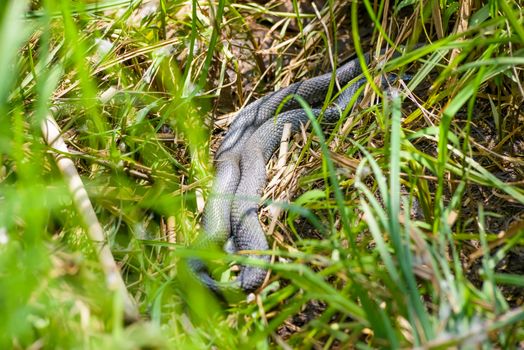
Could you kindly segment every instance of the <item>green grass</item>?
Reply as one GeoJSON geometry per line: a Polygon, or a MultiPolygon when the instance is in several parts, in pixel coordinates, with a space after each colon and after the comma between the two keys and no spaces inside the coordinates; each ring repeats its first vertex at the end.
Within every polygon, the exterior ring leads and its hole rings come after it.
{"type": "Polygon", "coordinates": [[[519,261],[524,240],[524,133],[523,122],[524,12],[520,3],[513,0],[482,1],[468,13],[465,2],[353,2],[330,0],[316,12],[298,1],[289,1],[289,8],[252,2],[158,1],[147,14],[141,1],[0,1],[0,339],[0,348],[91,348],[95,349],[176,348],[355,348],[486,349],[524,346],[523,268],[519,261]],[[258,260],[190,249],[190,244],[198,233],[201,208],[213,178],[212,153],[227,127],[223,116],[276,88],[330,70],[329,49],[335,63],[369,52],[378,53],[387,43],[408,51],[377,68],[373,60],[363,75],[371,84],[360,92],[364,98],[326,133],[312,120],[311,132],[295,137],[287,166],[291,176],[283,178],[267,200],[285,209],[276,219],[263,210],[261,217],[265,227],[278,220],[269,239],[275,259],[269,284],[252,298],[225,305],[187,276],[183,260],[195,254],[207,260],[261,264],[258,260]],[[71,159],[82,180],[106,239],[101,245],[89,237],[91,220],[86,219],[56,162],[57,153],[43,141],[41,126],[52,107],[69,151],[60,155],[71,159]],[[127,291],[120,289],[100,258],[101,247],[109,248],[120,269],[127,291]],[[411,77],[388,95],[376,83],[383,71],[411,77]],[[127,325],[130,311],[123,301],[128,292],[134,298],[141,320],[127,325]]]}

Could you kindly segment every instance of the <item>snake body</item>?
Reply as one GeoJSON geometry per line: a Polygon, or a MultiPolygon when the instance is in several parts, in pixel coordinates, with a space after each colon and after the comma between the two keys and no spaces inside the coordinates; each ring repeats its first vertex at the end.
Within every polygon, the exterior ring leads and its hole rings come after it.
{"type": "MultiPolygon", "coordinates": [[[[268,251],[269,247],[263,230],[258,219],[258,203],[262,192],[266,184],[266,173],[265,166],[280,143],[283,128],[286,123],[291,124],[292,133],[297,131],[309,121],[306,112],[300,108],[296,99],[290,99],[283,103],[288,96],[295,95],[302,97],[312,108],[313,115],[317,116],[322,112],[318,105],[325,100],[333,75],[341,88],[363,73],[358,59],[353,59],[336,70],[334,75],[329,73],[296,83],[267,95],[240,110],[231,125],[215,155],[216,174],[209,199],[204,210],[202,225],[203,231],[197,240],[196,245],[199,249],[214,249],[223,247],[226,241],[233,240],[235,251],[268,251]],[[280,115],[274,115],[280,106],[280,115]]],[[[252,266],[242,266],[238,276],[234,282],[221,283],[212,278],[206,266],[201,260],[194,258],[189,261],[189,267],[201,282],[210,289],[218,293],[228,289],[249,292],[256,290],[263,282],[267,271],[263,268],[252,266]]],[[[343,90],[331,106],[324,110],[323,121],[332,122],[338,119],[356,91],[366,80],[361,78],[348,88],[343,90]]],[[[269,263],[269,255],[247,255],[269,263]]],[[[364,57],[369,62],[369,56],[364,57]]]]}

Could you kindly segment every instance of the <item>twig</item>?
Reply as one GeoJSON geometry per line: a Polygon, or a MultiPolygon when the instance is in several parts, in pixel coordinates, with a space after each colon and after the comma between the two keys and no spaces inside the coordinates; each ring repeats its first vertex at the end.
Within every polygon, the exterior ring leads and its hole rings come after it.
{"type": "Polygon", "coordinates": [[[138,310],[135,302],[127,290],[118,267],[108,246],[106,237],[101,225],[98,220],[85,188],[72,160],[64,155],[70,152],[62,137],[60,129],[53,116],[57,109],[52,107],[51,111],[43,121],[41,125],[44,140],[51,148],[58,152],[53,152],[57,165],[65,180],[72,195],[73,202],[86,228],[91,241],[97,245],[98,257],[105,275],[108,288],[119,293],[123,302],[125,320],[129,322],[138,320],[139,316],[138,310]]]}
{"type": "MultiPolygon", "coordinates": [[[[167,216],[166,225],[166,234],[167,242],[174,244],[177,243],[176,225],[176,221],[175,217],[172,215],[168,217],[167,216]]],[[[174,246],[169,246],[169,250],[174,250],[174,246]]]]}
{"type": "Polygon", "coordinates": [[[292,126],[291,123],[285,123],[284,126],[282,134],[279,152],[277,164],[276,169],[279,169],[285,166],[287,159],[288,152],[289,146],[289,142],[291,134],[291,130],[292,126]]]}

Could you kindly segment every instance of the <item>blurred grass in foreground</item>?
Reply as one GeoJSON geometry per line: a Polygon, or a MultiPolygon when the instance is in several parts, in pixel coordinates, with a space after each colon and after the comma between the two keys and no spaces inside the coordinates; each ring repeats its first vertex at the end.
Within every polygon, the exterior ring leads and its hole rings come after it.
{"type": "MultiPolygon", "coordinates": [[[[511,0],[487,1],[470,10],[467,3],[389,3],[390,14],[382,14],[385,3],[328,1],[316,12],[301,10],[295,0],[287,12],[272,2],[265,7],[255,2],[139,1],[11,1],[0,2],[0,311],[0,348],[15,348],[272,348],[501,348],[524,346],[522,274],[500,272],[500,266],[522,248],[524,228],[523,113],[524,15],[520,4],[511,0]],[[278,221],[269,241],[274,243],[276,260],[269,285],[253,301],[226,306],[193,282],[182,278],[180,259],[197,253],[185,247],[198,233],[199,209],[213,175],[209,150],[220,136],[212,131],[225,127],[219,116],[237,109],[253,90],[256,97],[293,80],[314,75],[311,66],[329,70],[328,49],[336,60],[396,42],[406,45],[423,42],[428,44],[388,62],[382,70],[413,76],[389,98],[367,88],[359,110],[346,112],[344,118],[325,136],[315,122],[310,136],[296,141],[306,145],[292,153],[287,170],[293,181],[271,188],[276,203],[289,210],[284,217],[263,213],[264,222],[278,221]],[[58,107],[57,120],[98,216],[130,293],[136,299],[144,320],[125,328],[120,296],[108,290],[97,256],[97,247],[88,239],[65,182],[41,137],[40,125],[52,106],[58,107]],[[257,29],[271,27],[277,35],[269,45],[258,43],[257,29]],[[245,61],[250,61],[254,69],[245,74],[245,61]],[[283,204],[289,189],[291,204],[283,204]]],[[[211,253],[203,258],[225,262],[250,260],[211,253]]],[[[365,77],[373,79],[381,73],[371,64],[365,77]]]]}

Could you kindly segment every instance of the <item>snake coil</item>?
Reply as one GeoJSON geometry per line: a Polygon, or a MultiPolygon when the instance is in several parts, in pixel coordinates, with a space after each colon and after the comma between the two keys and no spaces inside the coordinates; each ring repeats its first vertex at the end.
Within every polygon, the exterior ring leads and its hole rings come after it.
{"type": "MultiPolygon", "coordinates": [[[[205,207],[202,223],[203,230],[195,245],[198,249],[214,249],[223,247],[226,241],[232,240],[235,251],[268,251],[269,247],[263,230],[258,219],[258,203],[266,182],[265,166],[280,143],[283,128],[286,123],[291,124],[292,133],[296,132],[308,122],[308,116],[295,99],[289,99],[290,94],[300,96],[312,107],[313,114],[318,117],[322,111],[319,105],[325,100],[333,75],[339,86],[343,87],[363,73],[358,59],[354,59],[338,68],[334,73],[328,73],[299,82],[269,94],[240,110],[231,125],[215,155],[216,174],[209,199],[205,207]],[[275,114],[280,107],[280,113],[275,119],[275,114]]],[[[228,290],[251,292],[257,289],[264,281],[267,271],[263,268],[252,266],[242,266],[236,280],[231,282],[219,282],[212,278],[205,264],[200,259],[192,258],[189,262],[189,267],[201,282],[210,289],[219,294],[228,290]]],[[[329,123],[337,121],[357,90],[366,80],[361,78],[342,91],[335,100],[323,113],[323,121],[329,123]]],[[[249,255],[249,257],[269,262],[269,255],[249,255]]],[[[369,54],[364,59],[369,63],[369,54]]]]}

